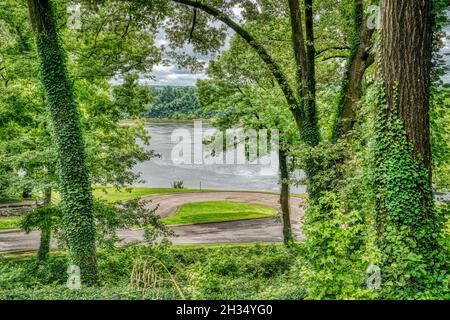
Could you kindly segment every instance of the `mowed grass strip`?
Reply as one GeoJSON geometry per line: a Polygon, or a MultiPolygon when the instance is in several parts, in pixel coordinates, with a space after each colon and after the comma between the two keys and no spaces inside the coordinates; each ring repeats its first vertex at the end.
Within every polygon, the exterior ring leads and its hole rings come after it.
{"type": "Polygon", "coordinates": [[[0,230],[8,230],[19,229],[20,227],[20,223],[21,217],[19,216],[9,216],[7,217],[0,217],[0,230]]]}
{"type": "Polygon", "coordinates": [[[197,192],[200,190],[194,189],[185,189],[163,188],[136,187],[128,188],[122,188],[119,190],[114,187],[105,187],[97,186],[93,188],[93,194],[95,198],[105,200],[109,202],[125,201],[151,195],[169,194],[176,193],[197,192]]]}
{"type": "Polygon", "coordinates": [[[236,202],[214,201],[209,201],[207,202],[200,202],[184,204],[178,208],[177,212],[163,219],[164,222],[169,225],[183,225],[216,222],[220,222],[237,220],[265,218],[276,216],[277,212],[275,209],[261,205],[236,202]]]}

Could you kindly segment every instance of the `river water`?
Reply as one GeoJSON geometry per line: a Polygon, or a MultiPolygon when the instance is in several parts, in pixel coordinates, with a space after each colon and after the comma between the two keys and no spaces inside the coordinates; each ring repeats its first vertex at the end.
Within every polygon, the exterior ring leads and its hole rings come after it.
{"type": "MultiPolygon", "coordinates": [[[[172,135],[175,130],[187,130],[192,136],[191,141],[185,139],[183,143],[190,143],[194,151],[194,133],[199,134],[194,129],[194,121],[151,121],[145,125],[151,136],[150,146],[145,148],[153,150],[162,156],[139,164],[134,168],[134,172],[139,172],[144,182],[138,184],[139,186],[160,187],[171,187],[172,181],[183,181],[186,188],[200,188],[200,183],[202,189],[242,190],[277,192],[279,191],[279,184],[278,169],[272,165],[256,164],[178,164],[173,161],[172,151],[179,141],[172,142],[172,135]]],[[[291,186],[291,193],[304,193],[306,190],[305,186],[291,186]]],[[[204,130],[211,127],[208,123],[203,121],[202,124],[204,130]]]]}

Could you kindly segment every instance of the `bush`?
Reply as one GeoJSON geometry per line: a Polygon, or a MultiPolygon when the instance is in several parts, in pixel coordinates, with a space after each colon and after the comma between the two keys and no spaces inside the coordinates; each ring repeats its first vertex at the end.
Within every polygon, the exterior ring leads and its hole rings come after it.
{"type": "Polygon", "coordinates": [[[182,181],[175,181],[173,182],[172,183],[172,188],[177,189],[184,189],[184,182],[182,181]]]}
{"type": "Polygon", "coordinates": [[[334,193],[323,194],[318,203],[308,207],[308,213],[304,220],[303,230],[308,240],[302,247],[301,258],[298,262],[298,267],[302,281],[307,290],[308,299],[371,299],[377,297],[377,291],[369,291],[366,286],[366,270],[370,263],[376,263],[374,257],[367,259],[366,254],[376,251],[369,247],[370,243],[367,238],[370,233],[361,213],[357,211],[347,211],[334,193]]]}

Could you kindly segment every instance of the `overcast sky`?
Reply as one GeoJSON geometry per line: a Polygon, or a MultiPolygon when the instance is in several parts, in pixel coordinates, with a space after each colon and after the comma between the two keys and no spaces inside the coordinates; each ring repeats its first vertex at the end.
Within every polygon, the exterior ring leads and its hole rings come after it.
{"type": "Polygon", "coordinates": [[[169,66],[162,65],[158,65],[153,68],[153,74],[156,80],[142,79],[142,82],[154,86],[195,86],[197,79],[202,79],[206,78],[205,74],[204,72],[194,73],[184,68],[180,68],[174,64],[167,65],[169,66]]]}
{"type": "MultiPolygon", "coordinates": [[[[206,77],[204,71],[195,73],[188,69],[180,67],[174,63],[162,63],[153,67],[152,74],[154,76],[154,80],[146,79],[142,79],[142,82],[152,85],[171,86],[195,86],[197,79],[203,79],[206,77]]],[[[195,56],[199,60],[205,62],[207,67],[208,61],[213,58],[196,54],[190,44],[186,44],[178,50],[191,56],[195,56]]],[[[167,47],[169,44],[162,29],[156,36],[155,43],[158,46],[163,46],[167,47]]]]}
{"type": "MultiPolygon", "coordinates": [[[[195,86],[197,79],[203,79],[207,78],[204,71],[200,72],[193,72],[185,68],[181,68],[172,62],[168,64],[161,64],[154,66],[152,73],[155,79],[154,80],[142,79],[143,82],[150,85],[177,86],[195,86]]],[[[191,45],[186,43],[179,51],[194,56],[199,60],[205,63],[205,69],[211,59],[217,59],[217,55],[209,56],[205,56],[195,53],[191,45]]],[[[168,42],[162,29],[156,36],[155,42],[157,46],[168,46],[168,42]]],[[[242,8],[238,6],[232,8],[232,19],[240,23],[244,22],[241,14],[242,8]]],[[[229,46],[230,39],[234,35],[234,31],[228,28],[228,36],[223,47],[222,47],[220,51],[226,50],[229,46]]],[[[223,22],[215,21],[211,25],[219,25],[223,22]]]]}
{"type": "MultiPolygon", "coordinates": [[[[197,79],[205,79],[206,77],[205,72],[200,72],[194,73],[187,69],[178,67],[175,63],[169,63],[168,65],[158,64],[153,69],[154,80],[142,79],[142,82],[150,85],[173,86],[195,86],[197,79]]],[[[443,50],[444,57],[448,68],[450,68],[450,26],[446,26],[445,30],[447,34],[447,38],[445,42],[445,46],[443,50]]],[[[181,50],[192,55],[194,55],[199,59],[207,63],[214,57],[208,57],[197,55],[194,53],[190,45],[185,45],[181,50]]],[[[161,32],[157,35],[156,42],[157,46],[163,45],[167,45],[167,41],[163,32],[161,32]]],[[[444,83],[450,83],[450,73],[448,69],[447,72],[443,79],[444,83]]],[[[448,11],[448,16],[450,20],[450,11],[448,11]]],[[[240,15],[237,11],[235,15],[240,15]]],[[[230,36],[233,34],[230,31],[230,36]]]]}

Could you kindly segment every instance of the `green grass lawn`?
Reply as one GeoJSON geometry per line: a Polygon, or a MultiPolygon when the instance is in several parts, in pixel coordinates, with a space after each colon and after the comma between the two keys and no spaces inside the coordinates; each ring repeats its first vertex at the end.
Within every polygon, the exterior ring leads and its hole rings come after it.
{"type": "Polygon", "coordinates": [[[276,210],[265,206],[244,203],[232,202],[218,202],[213,201],[209,202],[205,202],[191,203],[183,205],[178,209],[176,213],[162,220],[169,225],[181,225],[212,222],[220,222],[234,220],[251,219],[272,217],[276,215],[276,210]]]}
{"type": "Polygon", "coordinates": [[[10,217],[0,217],[0,231],[3,230],[18,229],[21,227],[19,226],[21,217],[17,216],[12,216],[10,217]]]}
{"type": "MultiPolygon", "coordinates": [[[[185,189],[163,188],[137,187],[126,187],[118,189],[112,186],[94,186],[93,189],[93,194],[95,198],[99,199],[103,199],[109,202],[126,201],[145,196],[161,194],[166,194],[186,192],[197,192],[200,190],[194,189],[185,189]]],[[[60,196],[58,192],[54,192],[52,196],[52,202],[57,204],[60,200],[60,196]]]]}

